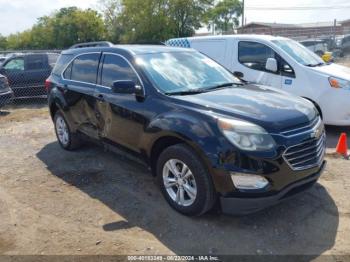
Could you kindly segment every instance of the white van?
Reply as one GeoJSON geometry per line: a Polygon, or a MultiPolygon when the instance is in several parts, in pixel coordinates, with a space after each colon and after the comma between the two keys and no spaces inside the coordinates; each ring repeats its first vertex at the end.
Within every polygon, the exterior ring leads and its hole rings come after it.
{"type": "Polygon", "coordinates": [[[320,111],[326,124],[344,126],[350,126],[350,68],[335,64],[326,64],[322,59],[299,43],[293,40],[287,38],[262,35],[230,35],[228,36],[219,36],[197,37],[170,39],[165,43],[170,46],[175,46],[193,48],[205,54],[230,70],[233,74],[242,79],[247,81],[278,88],[283,90],[304,97],[312,101],[320,111]]]}

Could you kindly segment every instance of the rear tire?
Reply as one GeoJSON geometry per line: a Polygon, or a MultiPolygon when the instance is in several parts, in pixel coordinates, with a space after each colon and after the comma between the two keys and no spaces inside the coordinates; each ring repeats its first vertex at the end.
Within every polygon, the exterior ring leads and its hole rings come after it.
{"type": "Polygon", "coordinates": [[[78,134],[71,132],[71,130],[66,120],[63,115],[59,110],[55,114],[54,119],[55,131],[57,139],[60,145],[63,149],[71,151],[77,149],[82,146],[82,142],[78,134]]]}
{"type": "Polygon", "coordinates": [[[163,195],[169,204],[177,211],[185,215],[192,216],[196,216],[204,214],[212,208],[216,201],[216,193],[211,178],[211,176],[202,162],[194,151],[189,147],[183,144],[178,144],[165,149],[159,156],[157,163],[157,180],[163,195]]]}

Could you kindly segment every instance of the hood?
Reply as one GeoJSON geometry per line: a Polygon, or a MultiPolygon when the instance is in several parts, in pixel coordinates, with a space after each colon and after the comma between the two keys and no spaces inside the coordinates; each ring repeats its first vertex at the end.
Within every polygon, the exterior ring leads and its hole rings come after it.
{"type": "Polygon", "coordinates": [[[315,67],[310,67],[310,69],[317,72],[322,73],[328,76],[332,76],[340,78],[345,80],[349,80],[350,82],[350,68],[340,65],[332,63],[327,65],[315,67]]]}
{"type": "Polygon", "coordinates": [[[247,85],[207,92],[194,95],[176,96],[176,98],[188,103],[189,109],[200,108],[210,114],[236,118],[249,121],[259,125],[270,131],[277,131],[308,122],[315,118],[316,114],[316,110],[312,103],[304,99],[293,95],[280,92],[268,87],[255,85],[247,85]]]}

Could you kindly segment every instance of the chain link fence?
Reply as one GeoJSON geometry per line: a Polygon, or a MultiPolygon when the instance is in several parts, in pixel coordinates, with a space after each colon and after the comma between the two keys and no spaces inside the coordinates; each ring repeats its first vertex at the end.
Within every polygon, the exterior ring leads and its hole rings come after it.
{"type": "Polygon", "coordinates": [[[23,50],[17,51],[0,51],[0,107],[27,106],[45,104],[46,102],[47,95],[45,87],[45,81],[49,76],[56,62],[61,50],[23,50]]]}

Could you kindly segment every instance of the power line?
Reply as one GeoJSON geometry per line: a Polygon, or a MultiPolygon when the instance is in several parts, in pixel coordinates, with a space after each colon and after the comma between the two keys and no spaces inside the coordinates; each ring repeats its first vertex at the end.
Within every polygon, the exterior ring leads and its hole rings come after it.
{"type": "Polygon", "coordinates": [[[321,10],[340,9],[350,9],[350,5],[343,5],[341,6],[300,6],[282,7],[272,7],[254,6],[246,6],[245,9],[248,10],[263,10],[267,11],[272,10],[321,10]]]}

